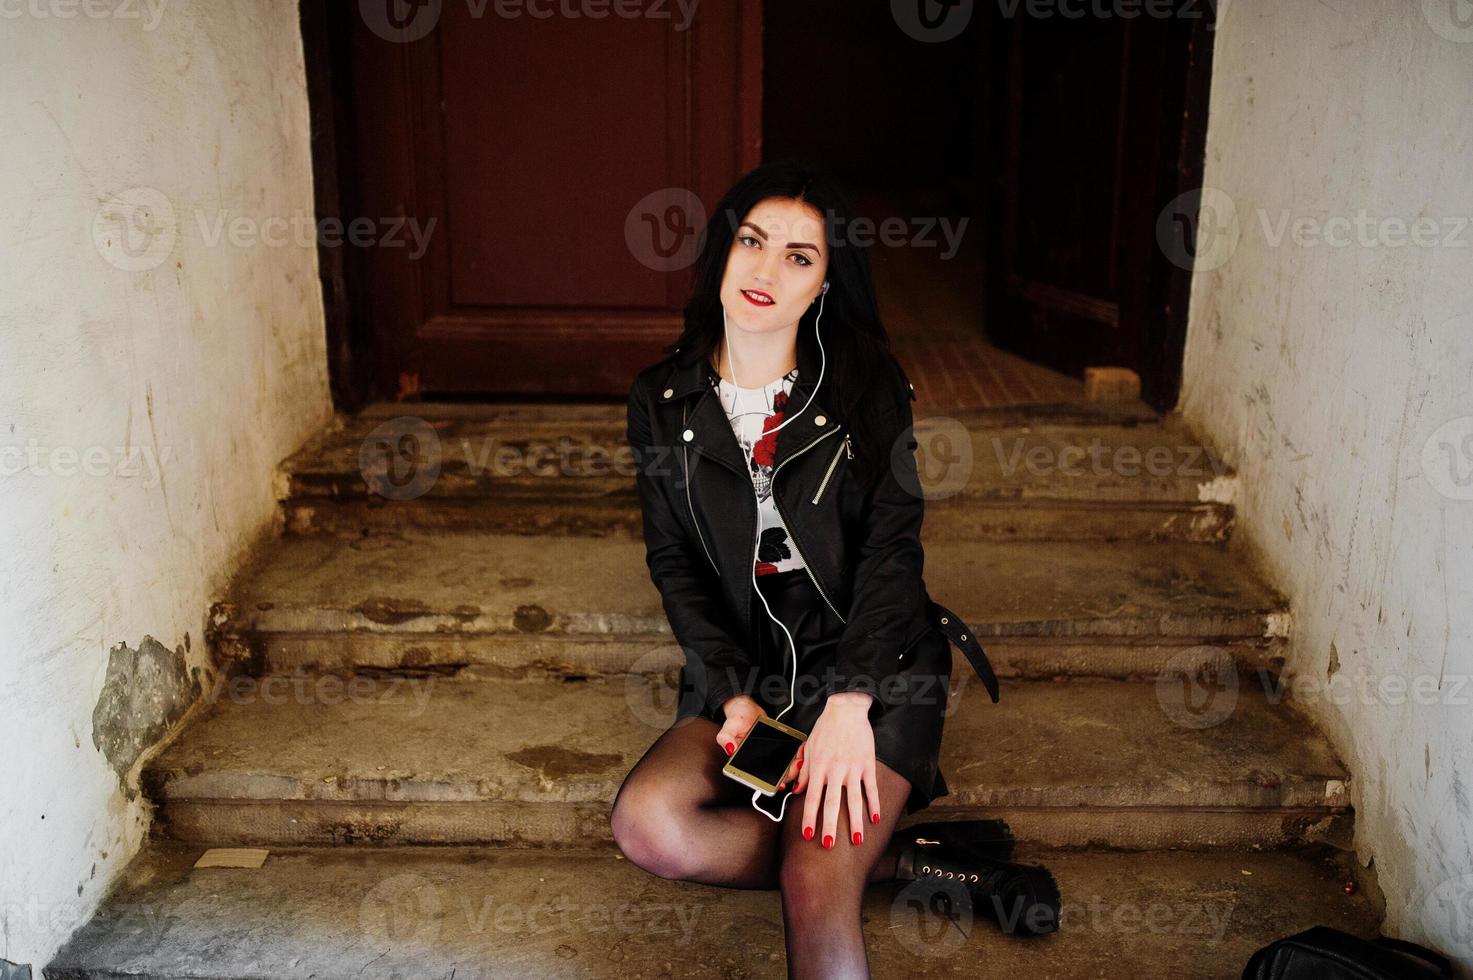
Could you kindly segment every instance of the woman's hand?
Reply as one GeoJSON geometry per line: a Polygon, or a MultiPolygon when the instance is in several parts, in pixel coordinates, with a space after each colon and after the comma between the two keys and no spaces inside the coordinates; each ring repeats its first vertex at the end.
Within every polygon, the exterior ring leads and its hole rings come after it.
{"type": "MultiPolygon", "coordinates": [[[[725,702],[723,706],[726,722],[717,734],[717,741],[728,756],[732,755],[737,747],[750,731],[759,716],[766,716],[766,711],[749,695],[738,695],[725,702]]],[[[805,745],[801,746],[778,786],[782,790],[797,774],[802,765],[805,745]]]]}
{"type": "Polygon", "coordinates": [[[800,754],[801,766],[794,792],[802,795],[811,783],[819,787],[817,792],[806,794],[803,821],[805,840],[817,837],[824,847],[832,847],[835,841],[840,804],[847,800],[852,844],[860,845],[867,812],[871,823],[878,823],[880,812],[873,729],[867,717],[873,696],[861,691],[831,694],[800,754]],[[819,809],[821,797],[823,803],[822,826],[818,833],[819,809]]]}
{"type": "Polygon", "coordinates": [[[725,723],[717,733],[716,740],[727,756],[731,756],[736,748],[747,735],[758,718],[766,714],[765,710],[749,695],[739,695],[727,700],[722,706],[725,717],[725,723]]]}

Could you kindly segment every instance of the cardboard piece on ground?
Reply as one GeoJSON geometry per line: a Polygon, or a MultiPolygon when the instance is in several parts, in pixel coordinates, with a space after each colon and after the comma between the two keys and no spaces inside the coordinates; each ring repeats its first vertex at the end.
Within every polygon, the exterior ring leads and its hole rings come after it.
{"type": "Polygon", "coordinates": [[[263,865],[269,853],[269,849],[257,848],[212,848],[205,851],[193,866],[197,868],[234,868],[257,869],[263,865]]]}

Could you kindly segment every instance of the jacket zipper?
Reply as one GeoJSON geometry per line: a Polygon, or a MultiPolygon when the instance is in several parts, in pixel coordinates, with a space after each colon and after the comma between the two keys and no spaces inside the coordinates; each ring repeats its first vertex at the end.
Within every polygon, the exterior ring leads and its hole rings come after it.
{"type": "Polygon", "coordinates": [[[771,479],[771,495],[775,506],[788,529],[794,547],[816,589],[834,614],[843,623],[847,621],[830,600],[798,545],[797,538],[793,523],[783,510],[776,488],[776,479],[781,467],[838,431],[838,428],[825,433],[788,457],[774,469],[771,479]]]}
{"type": "MultiPolygon", "coordinates": [[[[689,453],[688,447],[682,446],[684,480],[685,486],[684,488],[692,523],[695,528],[703,549],[709,561],[719,577],[721,576],[721,571],[711,554],[705,540],[695,513],[691,499],[689,486],[690,482],[688,461],[689,453]]],[[[687,408],[683,403],[682,410],[682,424],[686,424],[687,408]]]]}
{"type": "Polygon", "coordinates": [[[849,437],[847,432],[844,437],[844,443],[835,453],[815,494],[811,500],[812,505],[818,503],[836,467],[842,452],[848,452],[851,459],[853,451],[849,451],[849,437]]]}

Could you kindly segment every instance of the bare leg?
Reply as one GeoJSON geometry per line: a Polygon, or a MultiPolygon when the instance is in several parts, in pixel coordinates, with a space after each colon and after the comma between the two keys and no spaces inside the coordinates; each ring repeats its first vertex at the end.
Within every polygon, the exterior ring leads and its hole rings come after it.
{"type": "MultiPolygon", "coordinates": [[[[862,827],[863,844],[851,845],[847,803],[841,804],[835,846],[824,850],[817,840],[802,839],[803,808],[789,805],[784,819],[780,844],[780,878],[789,978],[867,978],[869,974],[861,927],[861,900],[867,881],[894,877],[896,848],[891,841],[911,789],[909,781],[878,760],[876,766],[880,797],[881,823],[862,827]]],[[[805,792],[818,792],[811,784],[805,792]]]]}

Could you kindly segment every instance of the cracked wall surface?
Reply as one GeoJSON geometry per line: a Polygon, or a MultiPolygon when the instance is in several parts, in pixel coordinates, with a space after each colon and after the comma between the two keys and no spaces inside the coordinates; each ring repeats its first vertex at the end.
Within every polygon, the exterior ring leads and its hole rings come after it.
{"type": "Polygon", "coordinates": [[[91,719],[93,745],[101,752],[119,779],[119,786],[130,800],[137,796],[139,787],[132,770],[136,762],[167,733],[171,725],[179,720],[202,693],[199,668],[189,668],[183,643],[172,651],[147,635],[135,649],[122,642],[111,650],[103,687],[91,719]]]}
{"type": "Polygon", "coordinates": [[[1189,423],[1222,451],[1239,473],[1237,538],[1252,548],[1293,605],[1293,637],[1287,664],[1296,694],[1329,734],[1350,770],[1360,860],[1373,861],[1387,903],[1387,932],[1439,948],[1473,972],[1473,522],[1473,167],[1473,25],[1455,19],[1456,4],[1370,0],[1353,4],[1239,2],[1224,6],[1215,46],[1203,197],[1181,407],[1189,423]]]}
{"type": "Polygon", "coordinates": [[[0,682],[0,775],[7,789],[0,810],[0,961],[42,968],[136,852],[150,815],[132,784],[139,756],[168,731],[204,682],[206,613],[241,561],[273,531],[275,466],[330,418],[320,287],[313,245],[216,236],[216,228],[313,217],[308,108],[297,5],[289,0],[71,5],[68,16],[47,16],[56,5],[16,5],[0,27],[0,181],[8,196],[0,227],[5,276],[0,289],[0,600],[4,669],[0,682]]]}

